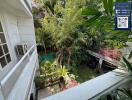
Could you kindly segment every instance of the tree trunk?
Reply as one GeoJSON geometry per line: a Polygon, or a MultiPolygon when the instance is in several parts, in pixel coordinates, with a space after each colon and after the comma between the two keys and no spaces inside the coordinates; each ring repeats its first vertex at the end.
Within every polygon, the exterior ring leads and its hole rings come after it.
{"type": "Polygon", "coordinates": [[[70,66],[71,56],[71,51],[69,47],[68,50],[68,54],[69,52],[68,61],[68,68],[70,66]]]}
{"type": "Polygon", "coordinates": [[[70,66],[71,56],[71,54],[69,54],[68,61],[68,68],[70,66]]]}
{"type": "Polygon", "coordinates": [[[58,63],[59,61],[59,59],[61,55],[60,54],[60,50],[56,53],[57,61],[58,63]]]}
{"type": "Polygon", "coordinates": [[[46,53],[46,49],[45,42],[43,40],[43,44],[45,55],[46,53]]]}
{"type": "Polygon", "coordinates": [[[63,48],[61,48],[57,54],[57,60],[60,65],[62,65],[63,55],[63,48]]]}

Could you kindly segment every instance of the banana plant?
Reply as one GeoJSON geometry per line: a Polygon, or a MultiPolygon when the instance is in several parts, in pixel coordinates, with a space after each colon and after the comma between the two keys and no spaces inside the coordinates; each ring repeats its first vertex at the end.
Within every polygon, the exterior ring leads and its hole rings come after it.
{"type": "Polygon", "coordinates": [[[128,2],[128,0],[103,0],[103,4],[105,11],[109,16],[110,13],[111,17],[113,15],[114,7],[114,3],[117,2],[128,2]]]}
{"type": "Polygon", "coordinates": [[[84,24],[88,26],[101,16],[103,14],[101,12],[93,8],[89,7],[86,8],[82,10],[82,15],[85,16],[89,17],[89,19],[87,20],[85,20],[84,24]]]}
{"type": "Polygon", "coordinates": [[[103,3],[106,14],[110,14],[112,17],[113,11],[114,0],[103,0],[103,3]]]}

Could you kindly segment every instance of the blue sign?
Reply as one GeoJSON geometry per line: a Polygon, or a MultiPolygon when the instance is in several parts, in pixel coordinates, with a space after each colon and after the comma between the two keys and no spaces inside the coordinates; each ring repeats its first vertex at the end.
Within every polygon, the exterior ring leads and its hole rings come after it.
{"type": "Polygon", "coordinates": [[[116,2],[115,5],[115,29],[118,30],[131,30],[131,3],[127,2],[116,2]]]}

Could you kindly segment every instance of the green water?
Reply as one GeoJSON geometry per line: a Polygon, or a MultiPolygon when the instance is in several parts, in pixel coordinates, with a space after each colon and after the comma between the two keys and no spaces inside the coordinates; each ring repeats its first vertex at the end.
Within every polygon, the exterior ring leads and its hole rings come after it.
{"type": "Polygon", "coordinates": [[[44,54],[40,57],[39,62],[40,63],[42,63],[44,61],[50,61],[54,59],[55,59],[55,53],[47,53],[49,54],[44,54]]]}

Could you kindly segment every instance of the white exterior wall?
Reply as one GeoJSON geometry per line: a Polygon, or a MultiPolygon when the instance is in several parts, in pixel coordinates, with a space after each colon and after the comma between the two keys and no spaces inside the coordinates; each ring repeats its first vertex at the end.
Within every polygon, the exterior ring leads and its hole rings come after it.
{"type": "Polygon", "coordinates": [[[34,44],[36,44],[35,37],[34,27],[33,20],[32,18],[20,17],[16,17],[18,16],[14,15],[11,13],[5,10],[1,10],[3,11],[0,11],[0,17],[2,25],[4,32],[4,33],[7,43],[11,58],[11,62],[6,66],[5,65],[5,70],[8,66],[10,67],[15,65],[18,61],[15,51],[15,46],[18,44],[23,43],[27,43],[30,47],[34,44]]]}
{"type": "Polygon", "coordinates": [[[18,62],[15,52],[15,46],[19,41],[20,43],[20,37],[18,33],[17,21],[16,16],[13,15],[9,12],[5,10],[1,10],[3,11],[0,10],[0,20],[3,28],[4,33],[8,47],[11,58],[11,62],[6,65],[5,67],[0,70],[0,79],[4,77],[8,72],[10,70],[11,70],[14,65],[18,62]]]}
{"type": "MultiPolygon", "coordinates": [[[[30,51],[26,53],[23,57],[23,60],[18,61],[15,51],[15,46],[23,42],[26,43],[31,46],[36,44],[35,37],[34,27],[32,15],[24,1],[25,0],[19,0],[21,1],[15,0],[11,1],[5,0],[7,1],[1,0],[0,1],[0,21],[2,24],[2,28],[3,26],[4,33],[7,43],[9,51],[11,58],[11,62],[5,66],[5,67],[0,70],[0,100],[25,100],[30,98],[30,94],[33,86],[32,86],[34,79],[35,72],[37,67],[38,67],[38,60],[37,51],[35,47],[30,51]]],[[[27,1],[31,7],[31,0],[27,0],[27,1]]]]}
{"type": "Polygon", "coordinates": [[[11,43],[8,45],[10,45],[9,48],[11,53],[10,53],[12,60],[12,61],[16,62],[17,60],[17,59],[15,51],[15,47],[21,40],[20,39],[18,27],[17,23],[17,19],[15,15],[14,17],[12,14],[5,12],[4,13],[5,24],[6,26],[7,34],[9,37],[10,38],[6,40],[11,43]]]}
{"type": "Polygon", "coordinates": [[[36,44],[35,39],[35,34],[34,30],[33,19],[26,18],[22,17],[19,17],[18,20],[18,25],[19,33],[21,41],[21,42],[25,42],[29,44],[29,45],[36,44]]]}
{"type": "Polygon", "coordinates": [[[31,6],[32,0],[27,0],[28,3],[31,8],[31,6]]]}

